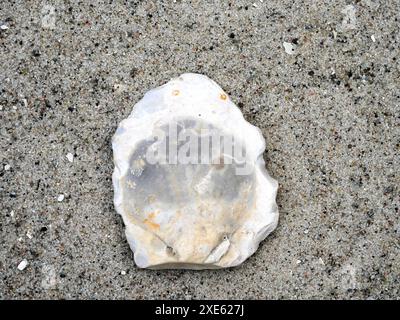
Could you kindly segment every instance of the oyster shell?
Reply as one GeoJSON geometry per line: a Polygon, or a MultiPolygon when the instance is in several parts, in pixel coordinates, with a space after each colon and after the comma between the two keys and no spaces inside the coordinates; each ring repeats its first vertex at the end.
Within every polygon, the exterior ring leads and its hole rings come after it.
{"type": "Polygon", "coordinates": [[[129,117],[121,122],[113,138],[113,146],[115,169],[113,174],[114,202],[117,212],[122,215],[126,228],[126,236],[138,267],[159,269],[166,268],[208,269],[237,266],[256,251],[260,242],[277,226],[278,212],[275,200],[278,184],[267,173],[262,155],[265,149],[265,141],[259,129],[246,121],[241,112],[218,85],[204,75],[184,74],[162,86],[149,91],[134,107],[129,117]]]}

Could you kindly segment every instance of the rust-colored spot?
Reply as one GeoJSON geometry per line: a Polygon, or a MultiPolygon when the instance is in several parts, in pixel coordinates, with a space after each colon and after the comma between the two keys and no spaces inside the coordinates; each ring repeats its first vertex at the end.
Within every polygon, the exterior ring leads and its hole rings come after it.
{"type": "Polygon", "coordinates": [[[151,221],[150,221],[147,219],[145,219],[144,222],[150,229],[157,230],[160,228],[160,225],[151,221]]]}
{"type": "Polygon", "coordinates": [[[151,212],[148,216],[148,219],[146,219],[143,221],[146,226],[153,230],[158,230],[160,227],[161,226],[153,221],[153,220],[155,216],[155,212],[151,212]]]}
{"type": "Polygon", "coordinates": [[[178,96],[180,93],[180,91],[178,90],[173,90],[172,93],[174,96],[178,96]]]}
{"type": "Polygon", "coordinates": [[[221,95],[220,93],[220,99],[222,100],[226,100],[227,99],[227,95],[222,93],[221,95]]]}

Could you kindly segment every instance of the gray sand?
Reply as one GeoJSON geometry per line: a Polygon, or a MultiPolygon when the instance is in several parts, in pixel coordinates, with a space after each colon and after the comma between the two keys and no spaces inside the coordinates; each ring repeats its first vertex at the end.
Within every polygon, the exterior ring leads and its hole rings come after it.
{"type": "Polygon", "coordinates": [[[0,233],[0,298],[135,299],[152,298],[256,298],[344,298],[397,299],[400,292],[400,226],[399,211],[400,91],[399,44],[400,3],[396,1],[261,1],[145,1],[89,1],[20,1],[4,0],[0,7],[0,233]],[[265,157],[270,174],[279,181],[278,204],[281,218],[278,228],[263,242],[256,253],[238,268],[214,271],[154,271],[137,269],[124,236],[123,222],[113,209],[111,138],[119,122],[129,115],[133,105],[149,90],[185,72],[195,72],[207,75],[223,87],[242,110],[247,120],[261,128],[267,140],[265,157]],[[291,55],[285,52],[284,42],[297,45],[291,55]],[[21,272],[16,266],[26,258],[29,265],[21,272]],[[65,157],[69,152],[75,156],[72,163],[65,157]],[[62,193],[63,201],[56,200],[62,193]]]}

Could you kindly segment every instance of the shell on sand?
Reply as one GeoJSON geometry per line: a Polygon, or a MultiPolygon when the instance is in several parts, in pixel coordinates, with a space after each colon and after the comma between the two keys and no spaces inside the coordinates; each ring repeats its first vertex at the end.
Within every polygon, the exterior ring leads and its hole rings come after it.
{"type": "Polygon", "coordinates": [[[158,269],[168,268],[205,269],[232,267],[240,264],[256,251],[260,242],[277,226],[278,212],[275,200],[278,186],[276,181],[268,175],[263,158],[265,141],[260,130],[246,121],[241,112],[219,86],[206,76],[195,74],[184,74],[164,85],[149,91],[134,107],[130,116],[119,124],[112,143],[114,155],[115,169],[113,174],[114,202],[117,212],[122,215],[126,228],[126,236],[138,267],[158,269]]]}

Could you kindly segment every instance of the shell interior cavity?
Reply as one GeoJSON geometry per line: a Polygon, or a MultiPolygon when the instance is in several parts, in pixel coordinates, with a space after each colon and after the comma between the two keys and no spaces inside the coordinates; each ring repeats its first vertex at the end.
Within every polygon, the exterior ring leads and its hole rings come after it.
{"type": "Polygon", "coordinates": [[[138,267],[159,269],[168,268],[207,269],[237,266],[255,252],[260,242],[277,227],[278,211],[275,201],[278,184],[267,173],[262,155],[265,149],[265,141],[260,130],[246,121],[241,112],[219,86],[207,77],[199,74],[184,74],[164,85],[149,91],[134,107],[129,117],[121,122],[113,138],[113,147],[115,167],[113,175],[114,201],[117,212],[122,215],[126,228],[126,236],[138,267]]]}

